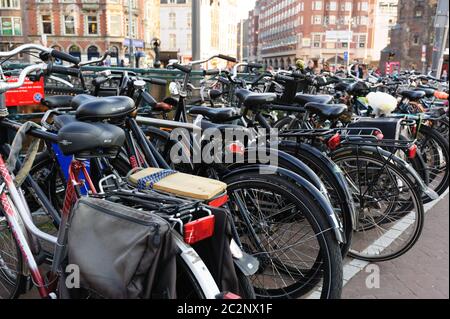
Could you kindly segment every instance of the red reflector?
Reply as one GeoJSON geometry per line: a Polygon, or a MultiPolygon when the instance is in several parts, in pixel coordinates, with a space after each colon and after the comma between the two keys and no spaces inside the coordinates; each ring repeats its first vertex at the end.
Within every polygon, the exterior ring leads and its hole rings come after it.
{"type": "Polygon", "coordinates": [[[223,299],[226,300],[235,300],[242,299],[241,297],[235,294],[231,293],[226,293],[223,295],[223,299]]]}
{"type": "Polygon", "coordinates": [[[384,139],[384,135],[381,131],[377,131],[376,130],[375,135],[377,139],[378,140],[380,141],[384,139]]]}
{"type": "Polygon", "coordinates": [[[208,203],[209,206],[219,208],[226,204],[227,203],[229,199],[228,195],[224,195],[208,203]]]}
{"type": "Polygon", "coordinates": [[[243,144],[234,142],[236,143],[231,143],[228,147],[228,151],[233,154],[245,155],[245,148],[243,144]]]}
{"type": "Polygon", "coordinates": [[[408,156],[410,159],[414,159],[416,157],[418,148],[417,145],[412,145],[414,146],[411,146],[408,152],[408,156]]]}
{"type": "Polygon", "coordinates": [[[198,242],[210,237],[214,234],[215,220],[214,214],[210,216],[206,217],[187,224],[184,227],[184,240],[186,243],[191,245],[198,242]]]}
{"type": "Polygon", "coordinates": [[[334,136],[329,139],[327,143],[328,147],[332,150],[335,150],[340,146],[341,142],[341,137],[339,133],[336,133],[334,136]]]}

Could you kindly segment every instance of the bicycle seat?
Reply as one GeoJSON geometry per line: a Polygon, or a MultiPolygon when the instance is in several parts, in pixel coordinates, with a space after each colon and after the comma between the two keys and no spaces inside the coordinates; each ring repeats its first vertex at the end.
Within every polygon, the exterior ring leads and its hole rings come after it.
{"type": "Polygon", "coordinates": [[[55,128],[59,131],[61,129],[65,126],[76,121],[76,119],[74,115],[70,115],[64,114],[63,115],[59,115],[54,117],[53,120],[53,124],[55,128]]]}
{"type": "Polygon", "coordinates": [[[414,91],[406,90],[400,93],[403,97],[413,101],[416,101],[425,97],[426,95],[426,93],[422,90],[418,91],[414,91]]]}
{"type": "Polygon", "coordinates": [[[338,118],[345,113],[348,109],[347,105],[343,104],[330,104],[316,103],[312,102],[307,104],[306,103],[305,109],[306,107],[306,110],[321,117],[325,119],[336,119],[338,118]]]}
{"type": "Polygon", "coordinates": [[[318,95],[300,94],[296,94],[295,99],[294,97],[294,102],[300,104],[300,106],[304,106],[309,103],[313,103],[326,104],[330,103],[332,101],[333,97],[329,95],[318,95]]]}
{"type": "Polygon", "coordinates": [[[163,102],[160,102],[156,104],[153,109],[156,111],[168,113],[172,111],[173,110],[173,106],[167,103],[163,102]]]}
{"type": "Polygon", "coordinates": [[[416,91],[421,91],[425,92],[427,98],[433,98],[435,94],[436,90],[432,88],[419,86],[420,87],[415,90],[416,91]]]}
{"type": "Polygon", "coordinates": [[[64,108],[71,107],[72,100],[74,99],[74,96],[61,95],[59,96],[53,96],[47,97],[41,100],[41,104],[49,108],[49,109],[60,108],[64,108]]]}
{"type": "Polygon", "coordinates": [[[192,115],[201,115],[212,121],[212,122],[221,123],[231,120],[238,115],[238,112],[233,108],[215,108],[195,106],[189,110],[189,114],[192,115]]]}
{"type": "Polygon", "coordinates": [[[236,96],[243,105],[250,108],[263,106],[267,104],[275,102],[277,99],[277,95],[274,93],[255,93],[245,89],[241,89],[236,91],[236,96]]]}
{"type": "Polygon", "coordinates": [[[135,103],[131,98],[122,96],[117,96],[113,97],[109,97],[90,99],[85,103],[78,107],[76,112],[76,116],[77,120],[84,121],[89,121],[98,122],[106,120],[114,120],[121,119],[135,111],[135,103]]]}
{"type": "Polygon", "coordinates": [[[64,126],[58,133],[58,144],[64,155],[68,156],[75,155],[76,157],[86,159],[98,157],[115,157],[125,141],[125,132],[120,128],[111,124],[101,123],[88,123],[75,121],[64,126]]]}
{"type": "Polygon", "coordinates": [[[86,102],[92,101],[97,99],[97,97],[85,94],[81,94],[74,97],[73,98],[70,107],[73,107],[71,108],[76,109],[83,104],[88,103],[86,102]]]}

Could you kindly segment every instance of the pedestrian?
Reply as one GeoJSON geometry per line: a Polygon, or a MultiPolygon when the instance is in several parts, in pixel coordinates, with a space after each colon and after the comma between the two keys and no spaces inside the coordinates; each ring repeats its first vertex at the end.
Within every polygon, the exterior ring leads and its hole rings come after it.
{"type": "Polygon", "coordinates": [[[124,59],[121,59],[120,62],[120,67],[123,67],[121,68],[125,67],[125,63],[124,59]]]}
{"type": "Polygon", "coordinates": [[[307,67],[305,69],[305,73],[314,73],[315,64],[313,60],[309,60],[307,64],[307,67]]]}
{"type": "Polygon", "coordinates": [[[441,80],[442,79],[444,81],[448,81],[448,74],[447,70],[444,70],[442,74],[441,80]]]}
{"type": "Polygon", "coordinates": [[[363,77],[363,70],[359,63],[357,62],[351,67],[351,71],[352,75],[358,78],[362,79],[363,77]]]}

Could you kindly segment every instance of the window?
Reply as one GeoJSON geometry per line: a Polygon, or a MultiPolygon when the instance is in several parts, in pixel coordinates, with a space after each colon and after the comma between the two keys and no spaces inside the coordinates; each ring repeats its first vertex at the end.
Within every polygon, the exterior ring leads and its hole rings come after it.
{"type": "Polygon", "coordinates": [[[313,18],[312,20],[312,24],[321,24],[322,22],[322,16],[318,15],[311,17],[313,18]]]}
{"type": "MultiPolygon", "coordinates": [[[[136,38],[137,35],[136,30],[137,22],[136,18],[133,17],[132,23],[131,26],[132,30],[131,31],[131,36],[134,38],[136,38]]],[[[129,26],[129,20],[127,17],[125,20],[126,34],[129,38],[130,37],[129,26]]]]}
{"type": "Polygon", "coordinates": [[[87,33],[90,35],[97,35],[98,33],[98,21],[97,16],[87,16],[87,33]]]}
{"type": "Polygon", "coordinates": [[[329,24],[331,25],[335,25],[336,23],[336,16],[332,15],[330,16],[329,17],[329,24]]]}
{"type": "Polygon", "coordinates": [[[322,10],[322,1],[313,1],[313,10],[322,10]]]}
{"type": "Polygon", "coordinates": [[[80,58],[81,58],[81,51],[79,47],[75,45],[71,45],[73,46],[70,46],[69,51],[68,49],[69,54],[75,57],[80,58]]]}
{"type": "Polygon", "coordinates": [[[22,35],[21,18],[17,17],[0,17],[0,35],[7,36],[18,36],[22,35]]]}
{"type": "Polygon", "coordinates": [[[87,52],[87,56],[89,61],[94,59],[98,59],[100,56],[99,52],[97,47],[92,45],[93,46],[88,47],[87,52]]]}
{"type": "Polygon", "coordinates": [[[51,15],[43,15],[41,16],[42,24],[42,33],[45,34],[52,34],[52,24],[51,15]]]}
{"type": "Polygon", "coordinates": [[[121,36],[122,34],[122,20],[120,15],[113,15],[109,16],[109,35],[114,36],[121,36]]]}
{"type": "Polygon", "coordinates": [[[192,38],[191,34],[187,34],[187,44],[186,48],[189,50],[193,49],[192,48],[192,38]]]}
{"type": "Polygon", "coordinates": [[[419,6],[420,7],[416,7],[415,12],[415,17],[420,18],[423,16],[423,8],[419,6]]]}
{"type": "Polygon", "coordinates": [[[171,50],[176,50],[177,46],[177,43],[176,34],[170,34],[169,37],[169,45],[171,50]]]}
{"type": "Polygon", "coordinates": [[[329,10],[332,11],[336,11],[337,9],[337,2],[333,1],[332,0],[329,4],[329,10]]]}
{"type": "Polygon", "coordinates": [[[360,11],[368,11],[368,2],[361,2],[360,7],[360,11]]]}
{"type": "Polygon", "coordinates": [[[366,46],[366,35],[360,35],[359,38],[359,47],[361,48],[365,48],[366,46]]]}
{"type": "Polygon", "coordinates": [[[70,15],[65,15],[64,18],[64,33],[67,35],[74,35],[75,33],[75,20],[74,16],[70,15]]]}
{"type": "Polygon", "coordinates": [[[419,34],[418,36],[417,34],[413,36],[413,44],[415,45],[419,45],[420,39],[419,34]]]}
{"type": "Polygon", "coordinates": [[[316,48],[320,48],[321,46],[321,35],[319,34],[317,34],[313,36],[313,47],[316,48]]]}
{"type": "Polygon", "coordinates": [[[190,28],[191,28],[192,24],[192,13],[188,12],[190,13],[187,13],[187,27],[190,28]]]}
{"type": "Polygon", "coordinates": [[[169,14],[169,27],[172,29],[176,29],[176,13],[172,13],[174,12],[170,13],[169,14]]]}
{"type": "Polygon", "coordinates": [[[19,9],[20,7],[20,0],[0,0],[0,8],[4,8],[19,9]]]}

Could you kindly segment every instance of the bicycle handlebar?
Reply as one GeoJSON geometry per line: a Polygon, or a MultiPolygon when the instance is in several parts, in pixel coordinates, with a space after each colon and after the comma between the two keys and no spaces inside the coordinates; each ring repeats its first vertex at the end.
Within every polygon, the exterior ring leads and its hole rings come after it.
{"type": "Polygon", "coordinates": [[[52,51],[50,53],[51,56],[57,59],[58,59],[71,63],[75,65],[79,65],[80,61],[80,59],[69,54],[59,51],[52,49],[52,51]]]}
{"type": "Polygon", "coordinates": [[[0,94],[12,89],[20,88],[25,82],[27,76],[31,73],[38,71],[43,71],[47,70],[48,66],[47,64],[35,64],[37,65],[32,65],[27,67],[22,71],[21,72],[17,82],[9,83],[0,81],[0,94]]]}

